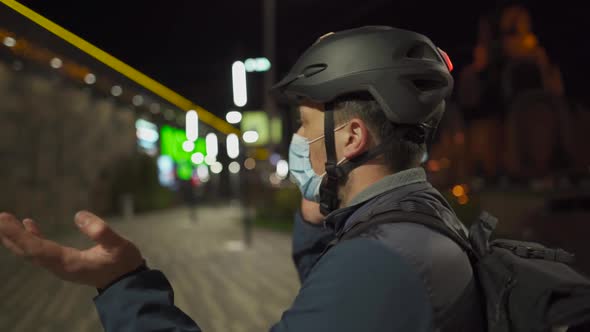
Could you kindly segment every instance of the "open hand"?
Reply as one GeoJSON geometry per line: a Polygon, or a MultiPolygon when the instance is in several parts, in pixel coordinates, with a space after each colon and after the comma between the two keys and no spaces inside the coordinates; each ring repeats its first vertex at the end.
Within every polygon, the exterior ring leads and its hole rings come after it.
{"type": "Polygon", "coordinates": [[[0,239],[3,245],[14,254],[50,271],[61,279],[102,289],[121,276],[139,267],[144,262],[141,253],[133,243],[114,232],[102,219],[87,211],[80,211],[75,216],[75,222],[81,232],[98,244],[94,247],[84,250],[64,246],[44,238],[33,220],[27,218],[21,222],[12,215],[5,213],[0,213],[0,239]]]}

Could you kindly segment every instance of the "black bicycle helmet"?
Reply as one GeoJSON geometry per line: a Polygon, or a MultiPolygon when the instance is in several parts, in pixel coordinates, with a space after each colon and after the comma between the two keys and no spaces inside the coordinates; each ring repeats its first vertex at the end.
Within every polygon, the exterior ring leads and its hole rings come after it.
{"type": "Polygon", "coordinates": [[[452,66],[448,56],[434,45],[426,36],[406,30],[383,26],[369,26],[338,32],[324,37],[309,48],[298,60],[284,79],[271,88],[276,95],[293,99],[306,98],[316,102],[327,103],[342,95],[353,92],[366,91],[378,102],[390,121],[400,124],[419,124],[427,120],[441,102],[452,93],[453,79],[450,73],[452,66]]]}
{"type": "Polygon", "coordinates": [[[272,91],[275,95],[292,100],[307,99],[325,104],[324,117],[324,129],[327,160],[326,165],[326,176],[320,187],[320,210],[326,215],[339,208],[338,184],[353,169],[376,157],[388,148],[386,141],[354,159],[342,164],[337,165],[334,138],[334,119],[332,101],[339,97],[350,93],[367,92],[379,103],[387,118],[397,125],[419,128],[418,133],[405,137],[417,143],[422,143],[426,132],[435,129],[425,123],[435,115],[440,116],[439,107],[452,92],[453,79],[450,73],[452,65],[446,53],[439,49],[425,36],[414,32],[385,26],[369,26],[326,35],[308,49],[298,60],[286,77],[273,87],[272,91]]]}

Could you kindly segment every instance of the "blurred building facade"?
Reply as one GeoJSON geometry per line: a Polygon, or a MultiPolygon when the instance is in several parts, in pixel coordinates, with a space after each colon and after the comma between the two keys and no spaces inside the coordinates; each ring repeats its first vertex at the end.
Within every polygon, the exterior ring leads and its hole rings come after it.
{"type": "Polygon", "coordinates": [[[0,193],[0,210],[12,211],[20,217],[33,217],[43,223],[70,223],[73,215],[77,209],[90,209],[100,212],[110,208],[109,177],[118,160],[133,153],[137,144],[134,125],[135,117],[132,111],[123,109],[111,100],[93,95],[90,89],[83,89],[58,76],[51,77],[23,69],[21,61],[12,64],[0,62],[0,157],[0,182],[2,186],[0,193]]]}
{"type": "Polygon", "coordinates": [[[449,161],[455,168],[448,178],[449,185],[473,176],[489,179],[508,178],[518,181],[530,181],[558,176],[588,177],[590,167],[590,155],[584,147],[590,139],[590,113],[580,107],[571,107],[565,91],[559,67],[551,61],[532,29],[531,18],[527,10],[519,6],[511,6],[480,18],[477,41],[473,49],[473,62],[462,69],[458,76],[455,103],[450,107],[443,124],[438,142],[433,148],[429,170],[450,172],[449,161]]]}

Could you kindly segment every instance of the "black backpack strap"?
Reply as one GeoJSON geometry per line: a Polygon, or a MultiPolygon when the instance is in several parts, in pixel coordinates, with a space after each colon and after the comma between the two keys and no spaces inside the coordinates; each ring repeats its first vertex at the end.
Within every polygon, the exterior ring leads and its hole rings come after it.
{"type": "MultiPolygon", "coordinates": [[[[359,218],[359,222],[329,242],[316,260],[317,263],[329,250],[343,240],[351,239],[363,233],[367,230],[377,225],[390,223],[407,222],[421,224],[441,234],[450,238],[462,248],[468,255],[472,262],[477,261],[480,256],[472,249],[469,238],[462,232],[455,232],[448,227],[440,217],[432,216],[432,212],[416,202],[408,200],[402,202],[396,201],[388,204],[384,204],[370,211],[359,218]]],[[[413,190],[421,190],[430,186],[427,182],[410,185],[413,190]]]]}
{"type": "Polygon", "coordinates": [[[451,239],[472,257],[475,255],[475,254],[468,240],[464,234],[454,232],[450,228],[445,225],[443,221],[428,214],[417,212],[412,212],[396,210],[391,210],[373,216],[370,220],[356,224],[347,231],[336,242],[353,238],[358,236],[373,227],[382,224],[406,222],[420,224],[429,228],[451,239]]]}

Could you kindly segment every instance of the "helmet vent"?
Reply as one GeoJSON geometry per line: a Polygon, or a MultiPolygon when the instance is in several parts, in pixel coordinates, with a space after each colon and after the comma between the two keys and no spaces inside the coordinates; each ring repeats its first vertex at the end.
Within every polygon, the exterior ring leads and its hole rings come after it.
{"type": "Polygon", "coordinates": [[[437,54],[429,45],[422,43],[420,44],[415,45],[407,52],[406,57],[413,59],[423,59],[436,61],[440,62],[440,60],[437,54]]]}
{"type": "Polygon", "coordinates": [[[304,77],[309,77],[314,75],[320,72],[325,70],[328,66],[325,64],[313,64],[315,65],[310,65],[305,68],[302,73],[304,77]]]}
{"type": "Polygon", "coordinates": [[[412,80],[412,82],[416,89],[417,89],[422,92],[426,92],[428,91],[440,89],[445,87],[446,85],[444,82],[436,80],[431,80],[418,79],[416,80],[412,80]]]}

